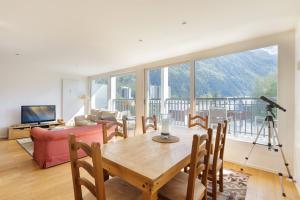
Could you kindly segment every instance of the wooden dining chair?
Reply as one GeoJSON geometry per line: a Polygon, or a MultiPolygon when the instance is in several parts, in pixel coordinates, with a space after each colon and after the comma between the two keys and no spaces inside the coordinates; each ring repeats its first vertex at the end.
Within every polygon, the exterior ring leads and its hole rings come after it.
{"type": "Polygon", "coordinates": [[[215,141],[213,154],[210,156],[209,165],[208,179],[213,182],[212,183],[212,192],[208,192],[209,195],[212,196],[212,199],[215,200],[217,199],[217,187],[219,183],[219,191],[223,193],[223,167],[224,153],[226,137],[228,124],[227,119],[226,121],[225,119],[224,124],[219,123],[217,127],[217,129],[215,141]],[[219,172],[219,176],[218,178],[218,174],[219,172]]]}
{"type": "Polygon", "coordinates": [[[157,119],[156,115],[151,116],[153,117],[148,117],[142,116],[142,122],[143,134],[145,134],[149,128],[151,128],[155,130],[158,130],[157,125],[157,119]]]}
{"type": "Polygon", "coordinates": [[[191,128],[195,126],[199,126],[203,128],[204,129],[208,130],[208,116],[203,117],[199,115],[194,115],[193,117],[190,113],[188,119],[188,127],[191,128]],[[195,123],[195,120],[199,120],[197,121],[195,123]]]}
{"type": "MultiPolygon", "coordinates": [[[[199,126],[204,129],[207,130],[208,130],[208,116],[204,117],[202,117],[199,115],[191,116],[193,115],[189,114],[188,119],[188,128],[193,128],[191,127],[199,126]],[[194,120],[199,120],[198,122],[194,122],[194,120]]],[[[189,166],[189,165],[184,168],[184,172],[188,173],[190,167],[189,166]]],[[[212,147],[211,145],[211,149],[212,151],[212,147]]]]}
{"type": "Polygon", "coordinates": [[[128,137],[127,128],[127,121],[124,117],[122,120],[122,124],[121,122],[113,121],[103,121],[101,122],[102,126],[103,136],[103,143],[105,144],[109,142],[113,137],[119,136],[124,138],[124,139],[128,137]],[[114,131],[109,131],[112,129],[114,129],[114,131]],[[119,130],[121,129],[122,131],[119,130]]]}
{"type": "Polygon", "coordinates": [[[73,184],[75,200],[82,200],[84,199],[91,200],[89,199],[104,200],[107,198],[111,200],[116,200],[125,199],[123,200],[141,199],[141,192],[136,188],[132,186],[118,177],[114,177],[104,182],[103,168],[102,161],[102,157],[99,143],[94,143],[90,146],[87,144],[81,142],[77,142],[74,135],[69,135],[69,149],[70,155],[73,184]],[[80,149],[87,154],[92,160],[92,164],[85,160],[79,159],[77,154],[80,149]],[[81,177],[80,168],[86,171],[92,178],[81,177]],[[90,193],[83,195],[82,190],[82,186],[86,187],[90,193]],[[94,179],[94,181],[90,181],[90,179],[94,179]]]}
{"type": "Polygon", "coordinates": [[[212,129],[208,129],[208,134],[200,135],[202,136],[196,135],[193,136],[193,141],[191,155],[190,165],[190,169],[189,174],[182,172],[179,173],[160,189],[158,193],[159,198],[163,199],[174,200],[190,200],[207,199],[207,183],[208,165],[210,153],[210,146],[209,137],[212,133],[212,129]],[[202,174],[201,179],[202,180],[198,179],[199,174],[202,174]],[[204,160],[204,163],[201,163],[200,160],[204,160]]]}

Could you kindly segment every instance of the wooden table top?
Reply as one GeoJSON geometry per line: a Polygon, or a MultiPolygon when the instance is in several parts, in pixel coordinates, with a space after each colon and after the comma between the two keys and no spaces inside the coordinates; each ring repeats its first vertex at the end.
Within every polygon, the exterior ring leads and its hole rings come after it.
{"type": "Polygon", "coordinates": [[[111,162],[117,165],[127,169],[136,174],[138,174],[145,179],[153,183],[161,177],[165,173],[177,164],[186,159],[190,156],[192,144],[192,139],[194,134],[203,134],[207,132],[202,129],[190,129],[186,127],[174,127],[171,134],[176,136],[180,138],[180,141],[176,143],[160,143],[152,141],[152,137],[159,134],[159,132],[152,132],[137,136],[128,138],[124,140],[120,140],[112,143],[104,144],[102,150],[102,155],[104,160],[111,162]]]}

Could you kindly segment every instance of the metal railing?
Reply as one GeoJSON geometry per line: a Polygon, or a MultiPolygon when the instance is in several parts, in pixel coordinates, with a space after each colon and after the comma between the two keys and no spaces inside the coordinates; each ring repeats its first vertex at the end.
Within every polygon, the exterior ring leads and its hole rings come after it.
{"type": "MultiPolygon", "coordinates": [[[[244,97],[240,98],[234,97],[228,98],[196,98],[195,105],[195,113],[204,116],[209,115],[210,110],[215,109],[223,109],[226,113],[226,117],[230,122],[229,130],[229,134],[236,136],[256,136],[264,120],[265,114],[265,103],[258,98],[244,97]]],[[[181,99],[169,98],[164,103],[165,111],[170,114],[171,114],[175,121],[179,125],[187,125],[187,120],[190,109],[190,105],[191,103],[189,99],[181,99]]],[[[155,114],[158,115],[162,112],[161,107],[161,99],[149,99],[149,114],[151,115],[155,114]]],[[[262,136],[265,136],[267,130],[263,130],[262,136]]]]}
{"type": "Polygon", "coordinates": [[[136,111],[135,107],[136,101],[135,99],[113,99],[112,102],[112,106],[114,111],[122,112],[123,115],[131,116],[135,116],[136,111]]]}
{"type": "MultiPolygon", "coordinates": [[[[254,136],[258,134],[259,129],[264,121],[265,114],[265,108],[266,104],[258,98],[244,97],[231,97],[227,98],[196,98],[195,105],[195,113],[204,116],[209,115],[210,110],[215,109],[223,109],[226,113],[226,117],[230,122],[229,130],[229,134],[236,136],[254,136]]],[[[188,115],[190,111],[191,101],[188,99],[184,99],[170,98],[165,100],[163,106],[165,110],[162,110],[162,103],[160,99],[152,99],[148,100],[148,110],[149,115],[160,115],[162,112],[171,114],[172,117],[177,125],[187,125],[188,121],[188,115]]],[[[131,116],[135,116],[135,99],[113,99],[113,109],[116,111],[123,112],[123,115],[131,116]]],[[[266,136],[266,130],[263,130],[262,136],[266,136]]],[[[275,100],[277,98],[272,98],[275,100]]]]}
{"type": "MultiPolygon", "coordinates": [[[[199,113],[201,115],[208,115],[211,108],[224,108],[226,111],[227,118],[230,122],[229,130],[229,134],[233,134],[235,136],[241,135],[246,136],[255,136],[258,132],[264,121],[265,115],[266,114],[265,109],[266,104],[258,98],[244,97],[240,98],[234,97],[228,98],[197,98],[195,107],[196,113],[199,113]]],[[[266,135],[266,131],[267,130],[263,129],[262,137],[266,135]]]]}

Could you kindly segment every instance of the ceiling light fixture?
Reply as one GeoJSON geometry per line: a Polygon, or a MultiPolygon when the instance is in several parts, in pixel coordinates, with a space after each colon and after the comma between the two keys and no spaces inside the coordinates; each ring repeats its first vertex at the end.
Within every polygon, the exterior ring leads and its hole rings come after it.
{"type": "Polygon", "coordinates": [[[185,25],[188,23],[185,21],[184,21],[180,24],[185,25]]]}
{"type": "Polygon", "coordinates": [[[143,40],[141,39],[137,40],[140,42],[143,42],[143,40]]]}

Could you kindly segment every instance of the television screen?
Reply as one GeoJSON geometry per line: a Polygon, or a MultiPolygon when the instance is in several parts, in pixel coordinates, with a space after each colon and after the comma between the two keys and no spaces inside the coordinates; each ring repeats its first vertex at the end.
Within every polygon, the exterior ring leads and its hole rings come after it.
{"type": "Polygon", "coordinates": [[[56,119],[56,109],[55,105],[40,105],[38,106],[21,106],[21,122],[22,124],[27,123],[37,123],[49,121],[55,121],[56,119]]]}

